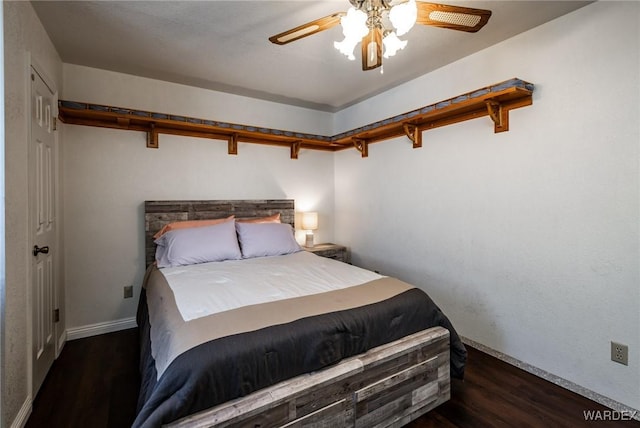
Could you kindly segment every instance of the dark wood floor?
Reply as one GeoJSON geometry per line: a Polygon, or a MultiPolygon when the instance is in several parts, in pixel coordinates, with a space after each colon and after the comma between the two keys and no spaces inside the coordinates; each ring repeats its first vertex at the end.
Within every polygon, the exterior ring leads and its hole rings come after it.
{"type": "MultiPolygon", "coordinates": [[[[132,329],[68,342],[54,364],[34,402],[33,411],[25,427],[70,428],[117,428],[130,426],[134,418],[139,385],[137,329],[132,329]]],[[[452,400],[410,424],[410,428],[448,427],[640,427],[639,421],[585,422],[584,411],[607,409],[603,406],[527,373],[475,349],[469,348],[469,358],[464,381],[452,380],[452,400]]]]}

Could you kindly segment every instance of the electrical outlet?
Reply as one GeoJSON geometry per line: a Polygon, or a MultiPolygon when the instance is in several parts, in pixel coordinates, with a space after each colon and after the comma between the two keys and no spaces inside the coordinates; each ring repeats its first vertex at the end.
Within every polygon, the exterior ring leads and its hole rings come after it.
{"type": "Polygon", "coordinates": [[[129,285],[124,287],[124,298],[132,298],[133,296],[133,285],[129,285]]]}
{"type": "Polygon", "coordinates": [[[628,346],[623,344],[618,343],[611,341],[611,360],[624,365],[628,365],[628,346]]]}

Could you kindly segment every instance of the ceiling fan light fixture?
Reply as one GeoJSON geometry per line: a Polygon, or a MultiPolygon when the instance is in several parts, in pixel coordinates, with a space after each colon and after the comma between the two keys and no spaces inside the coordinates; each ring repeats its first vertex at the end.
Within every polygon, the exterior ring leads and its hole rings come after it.
{"type": "Polygon", "coordinates": [[[341,53],[346,56],[351,61],[355,60],[355,57],[353,53],[357,44],[359,40],[345,38],[342,42],[334,42],[334,47],[341,53]]]}
{"type": "Polygon", "coordinates": [[[398,38],[395,32],[389,32],[383,39],[384,52],[383,57],[385,58],[389,58],[395,55],[397,51],[405,48],[407,44],[407,40],[402,40],[398,38]]]}
{"type": "Polygon", "coordinates": [[[341,24],[344,40],[334,42],[334,47],[350,60],[355,60],[354,50],[360,42],[360,47],[363,71],[372,70],[379,67],[382,71],[382,58],[389,58],[407,46],[408,41],[398,38],[409,32],[415,24],[430,26],[472,33],[477,32],[486,25],[493,12],[487,10],[410,0],[349,0],[352,6],[345,12],[338,12],[315,20],[270,37],[271,42],[277,44],[286,44],[334,27],[341,24]]]}
{"type": "Polygon", "coordinates": [[[339,20],[343,30],[344,40],[340,42],[334,42],[334,47],[347,57],[350,60],[355,60],[355,57],[353,53],[357,44],[370,32],[366,24],[367,20],[367,14],[352,7],[346,12],[348,13],[339,20]]]}
{"type": "Polygon", "coordinates": [[[415,24],[417,17],[417,6],[415,0],[410,0],[404,3],[398,4],[392,7],[389,12],[389,19],[396,30],[396,34],[399,36],[406,34],[415,24]]]}

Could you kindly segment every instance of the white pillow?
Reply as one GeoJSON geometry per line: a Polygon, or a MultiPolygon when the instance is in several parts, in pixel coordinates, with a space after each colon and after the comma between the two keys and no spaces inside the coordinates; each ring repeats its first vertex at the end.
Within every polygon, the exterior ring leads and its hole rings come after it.
{"type": "Polygon", "coordinates": [[[238,244],[234,220],[210,226],[174,230],[166,233],[155,241],[157,245],[156,254],[157,267],[171,267],[217,261],[241,259],[242,255],[238,244]]]}
{"type": "Polygon", "coordinates": [[[249,258],[267,256],[273,256],[294,253],[302,250],[296,241],[294,236],[293,229],[289,224],[283,223],[236,223],[236,227],[237,231],[243,258],[249,258]]]}

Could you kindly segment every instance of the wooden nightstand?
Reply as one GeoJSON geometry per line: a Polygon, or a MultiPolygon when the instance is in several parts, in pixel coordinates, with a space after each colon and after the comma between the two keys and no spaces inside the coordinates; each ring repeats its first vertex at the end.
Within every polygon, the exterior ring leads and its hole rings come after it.
{"type": "Polygon", "coordinates": [[[323,257],[329,258],[348,263],[347,248],[344,246],[331,243],[323,243],[321,244],[317,244],[313,247],[301,247],[307,251],[323,257]]]}

